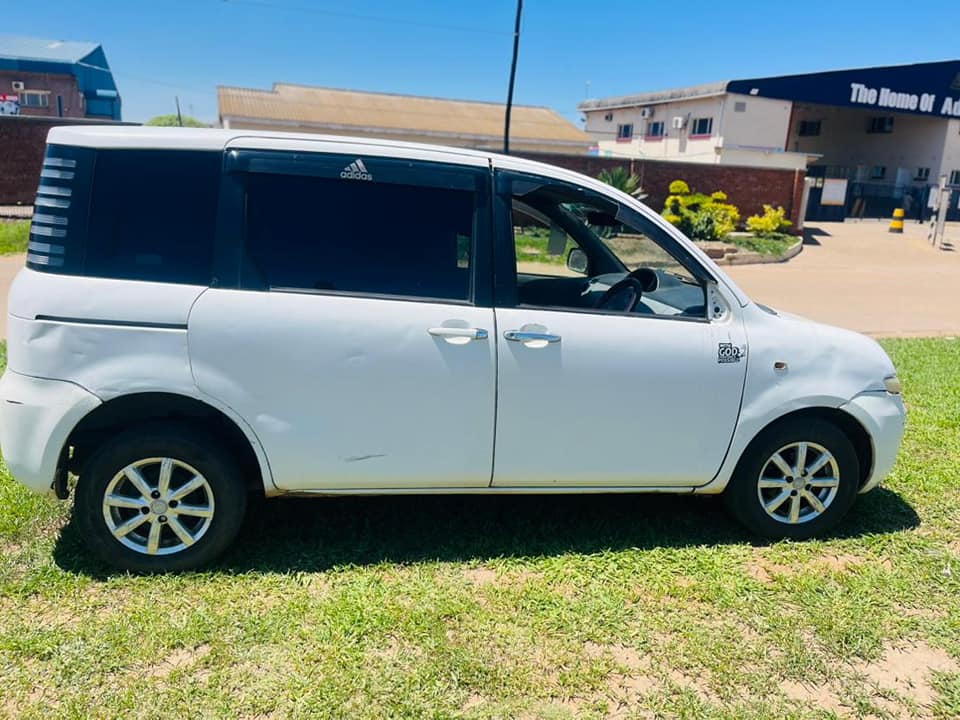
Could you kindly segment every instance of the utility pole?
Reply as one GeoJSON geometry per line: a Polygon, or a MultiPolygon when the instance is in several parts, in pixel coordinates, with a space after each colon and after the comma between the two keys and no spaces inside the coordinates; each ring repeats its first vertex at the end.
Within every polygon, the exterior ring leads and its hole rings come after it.
{"type": "Polygon", "coordinates": [[[519,44],[522,8],[522,0],[517,0],[517,6],[513,45],[513,52],[510,73],[505,118],[504,143],[504,154],[509,154],[509,142],[510,124],[515,80],[519,44]]]}
{"type": "Polygon", "coordinates": [[[175,95],[175,100],[177,112],[177,121],[178,127],[182,127],[183,125],[180,106],[179,97],[175,95]]]}

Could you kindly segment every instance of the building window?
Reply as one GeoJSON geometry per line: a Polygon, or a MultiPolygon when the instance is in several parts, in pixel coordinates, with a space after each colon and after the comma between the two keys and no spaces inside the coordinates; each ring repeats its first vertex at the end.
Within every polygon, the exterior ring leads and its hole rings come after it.
{"type": "Polygon", "coordinates": [[[628,141],[632,139],[633,135],[633,123],[628,124],[619,124],[617,127],[617,141],[628,141]]]}
{"type": "Polygon", "coordinates": [[[648,122],[647,124],[645,136],[646,139],[661,139],[664,135],[665,126],[663,121],[656,121],[654,122],[648,122]]]}
{"type": "Polygon", "coordinates": [[[954,170],[950,172],[949,181],[949,185],[960,185],[960,170],[954,170]]]}
{"type": "Polygon", "coordinates": [[[610,123],[613,119],[613,114],[612,112],[610,113],[606,113],[604,116],[604,120],[610,123]]]}
{"type": "Polygon", "coordinates": [[[871,179],[880,180],[885,179],[887,170],[886,166],[874,166],[871,168],[870,177],[871,179]]]}
{"type": "Polygon", "coordinates": [[[930,174],[930,167],[921,167],[917,169],[914,179],[918,181],[928,181],[930,174]]]}
{"type": "Polygon", "coordinates": [[[879,133],[888,134],[893,132],[894,119],[893,116],[882,116],[880,117],[873,117],[869,119],[867,130],[868,133],[879,133]]]}
{"type": "Polygon", "coordinates": [[[710,136],[712,133],[712,117],[705,118],[697,118],[692,121],[691,137],[700,136],[710,136]]]}
{"type": "Polygon", "coordinates": [[[741,113],[746,112],[746,101],[738,101],[734,103],[734,112],[741,113]]]}
{"type": "Polygon", "coordinates": [[[801,120],[799,124],[798,133],[799,136],[819,136],[821,133],[821,120],[801,120]]]}
{"type": "Polygon", "coordinates": [[[23,92],[20,96],[20,103],[22,107],[32,107],[45,108],[49,106],[49,93],[45,92],[31,92],[23,92]]]}

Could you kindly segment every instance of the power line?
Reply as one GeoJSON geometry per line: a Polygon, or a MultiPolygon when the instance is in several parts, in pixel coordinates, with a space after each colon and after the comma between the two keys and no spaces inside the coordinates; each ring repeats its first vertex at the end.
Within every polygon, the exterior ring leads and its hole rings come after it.
{"type": "Polygon", "coordinates": [[[262,0],[222,0],[224,4],[243,5],[274,10],[300,12],[354,20],[403,25],[455,32],[475,33],[502,36],[509,36],[513,34],[493,29],[431,23],[408,19],[377,16],[299,6],[283,5],[262,0]]]}

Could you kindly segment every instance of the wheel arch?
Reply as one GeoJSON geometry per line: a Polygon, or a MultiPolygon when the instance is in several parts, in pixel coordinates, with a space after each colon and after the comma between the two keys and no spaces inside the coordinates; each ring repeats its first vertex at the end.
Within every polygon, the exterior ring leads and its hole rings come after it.
{"type": "Polygon", "coordinates": [[[170,392],[149,391],[122,395],[103,402],[82,418],[73,429],[65,442],[62,454],[69,458],[67,468],[77,475],[86,458],[110,435],[121,427],[125,430],[141,425],[162,420],[173,420],[200,426],[212,433],[234,453],[244,475],[244,481],[248,489],[268,492],[273,486],[269,465],[258,440],[252,431],[242,422],[207,402],[190,396],[170,392]]]}
{"type": "Polygon", "coordinates": [[[855,417],[841,409],[823,406],[817,406],[798,409],[777,417],[766,424],[747,444],[737,459],[737,465],[750,453],[754,446],[769,431],[784,422],[807,418],[816,418],[833,424],[849,439],[855,450],[859,466],[858,486],[862,487],[871,476],[874,462],[874,447],[869,433],[855,417]]]}

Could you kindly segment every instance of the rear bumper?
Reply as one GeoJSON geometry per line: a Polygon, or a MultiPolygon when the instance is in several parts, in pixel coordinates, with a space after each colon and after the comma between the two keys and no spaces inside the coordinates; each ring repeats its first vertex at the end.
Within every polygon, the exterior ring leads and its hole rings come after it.
{"type": "Polygon", "coordinates": [[[869,433],[873,447],[874,461],[870,473],[859,492],[864,493],[874,489],[887,476],[894,465],[904,432],[906,412],[902,397],[898,395],[892,395],[884,391],[862,393],[840,408],[857,419],[869,433]]]}
{"type": "Polygon", "coordinates": [[[30,377],[7,370],[0,379],[0,451],[14,478],[36,492],[49,493],[56,474],[57,465],[69,434],[79,421],[102,402],[96,396],[73,383],[30,377]]]}

